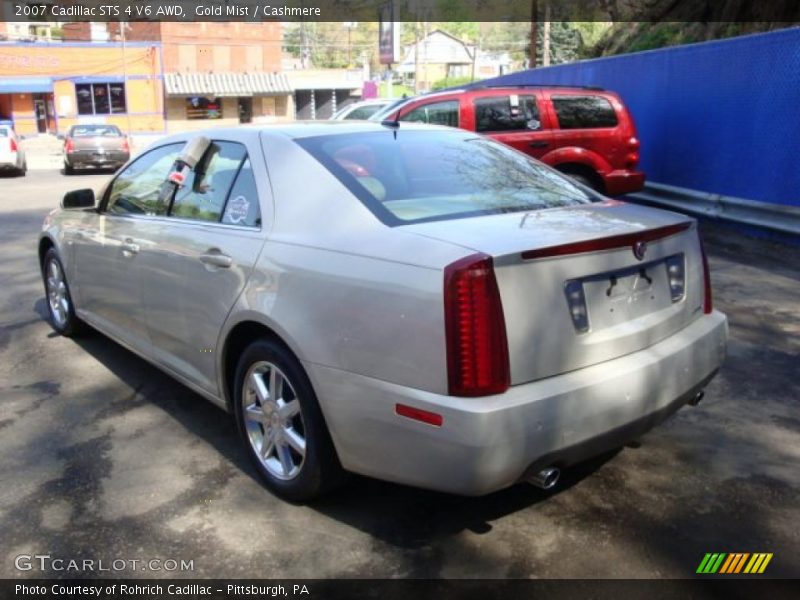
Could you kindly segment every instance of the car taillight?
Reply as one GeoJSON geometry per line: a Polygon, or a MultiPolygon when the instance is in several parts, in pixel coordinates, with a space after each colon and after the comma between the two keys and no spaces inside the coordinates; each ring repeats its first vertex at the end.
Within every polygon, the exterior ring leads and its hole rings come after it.
{"type": "Polygon", "coordinates": [[[635,168],[639,161],[639,154],[636,152],[632,152],[626,155],[625,161],[626,167],[631,168],[635,168]]]}
{"type": "Polygon", "coordinates": [[[699,230],[698,231],[698,236],[702,257],[704,284],[704,301],[703,308],[704,314],[710,314],[713,310],[713,304],[710,274],[707,257],[699,230]]]}
{"type": "Polygon", "coordinates": [[[10,151],[13,152],[17,152],[18,150],[18,146],[16,140],[12,138],[11,140],[10,138],[10,151]]]}
{"type": "Polygon", "coordinates": [[[510,373],[504,316],[492,258],[484,254],[476,254],[455,262],[445,268],[444,285],[444,298],[449,394],[456,396],[479,396],[504,393],[510,385],[510,373]]]}
{"type": "Polygon", "coordinates": [[[638,139],[635,137],[631,137],[628,141],[628,148],[632,151],[638,151],[640,147],[640,143],[638,139]]]}
{"type": "Polygon", "coordinates": [[[129,142],[127,138],[124,138],[122,142],[122,150],[126,152],[128,152],[130,151],[130,147],[129,142]]]}
{"type": "Polygon", "coordinates": [[[72,152],[74,149],[74,141],[70,138],[66,140],[65,145],[65,152],[72,152]]]}

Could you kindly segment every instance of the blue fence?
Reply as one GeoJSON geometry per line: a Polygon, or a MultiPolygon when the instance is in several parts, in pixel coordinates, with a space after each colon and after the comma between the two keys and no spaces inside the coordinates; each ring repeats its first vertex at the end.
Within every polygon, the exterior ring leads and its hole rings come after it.
{"type": "Polygon", "coordinates": [[[596,85],[618,92],[633,114],[642,144],[641,166],[650,181],[717,194],[785,205],[800,206],[800,27],[769,33],[598,59],[520,72],[490,80],[491,84],[565,84],[596,85]]]}

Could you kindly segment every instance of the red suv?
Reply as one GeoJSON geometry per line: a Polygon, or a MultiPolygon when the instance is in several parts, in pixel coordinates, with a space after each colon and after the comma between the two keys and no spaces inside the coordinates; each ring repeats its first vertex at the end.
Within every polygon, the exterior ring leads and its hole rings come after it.
{"type": "Polygon", "coordinates": [[[617,94],[596,88],[544,86],[515,86],[511,87],[482,87],[434,93],[412,98],[384,109],[371,118],[375,120],[394,119],[453,126],[481,133],[515,148],[610,196],[625,194],[643,189],[645,174],[636,169],[639,159],[639,144],[633,119],[617,94]]]}

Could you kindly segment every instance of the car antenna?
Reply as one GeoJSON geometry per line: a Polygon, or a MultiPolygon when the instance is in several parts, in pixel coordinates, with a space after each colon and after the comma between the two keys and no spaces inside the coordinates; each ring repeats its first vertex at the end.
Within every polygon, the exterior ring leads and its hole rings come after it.
{"type": "Polygon", "coordinates": [[[400,127],[399,118],[402,107],[399,107],[394,115],[394,119],[385,119],[381,121],[381,125],[388,127],[392,129],[394,134],[394,140],[397,136],[397,131],[400,127]]]}

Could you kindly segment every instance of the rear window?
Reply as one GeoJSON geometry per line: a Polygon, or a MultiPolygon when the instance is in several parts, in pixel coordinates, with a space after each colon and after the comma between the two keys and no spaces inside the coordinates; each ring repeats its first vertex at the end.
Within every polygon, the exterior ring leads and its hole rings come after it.
{"type": "Polygon", "coordinates": [[[7,138],[5,137],[9,137],[9,132],[7,128],[4,128],[0,127],[0,137],[7,138]]]}
{"type": "Polygon", "coordinates": [[[616,112],[607,99],[599,96],[552,96],[551,100],[555,109],[561,129],[598,128],[615,127],[618,123],[616,112]]]}
{"type": "Polygon", "coordinates": [[[70,135],[72,137],[119,137],[122,135],[120,130],[116,126],[110,125],[82,125],[80,126],[74,126],[70,135]]]}
{"type": "Polygon", "coordinates": [[[367,133],[321,136],[297,139],[297,143],[313,156],[358,197],[386,225],[461,218],[486,214],[527,211],[589,203],[597,199],[553,170],[502,144],[465,132],[403,130],[395,132],[390,130],[367,133]]]}

